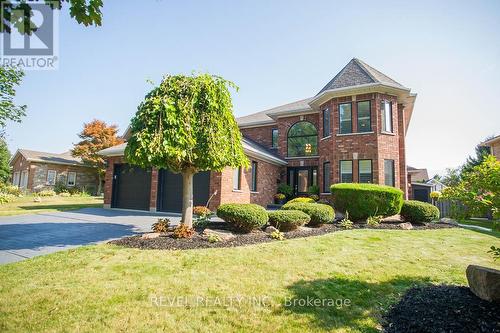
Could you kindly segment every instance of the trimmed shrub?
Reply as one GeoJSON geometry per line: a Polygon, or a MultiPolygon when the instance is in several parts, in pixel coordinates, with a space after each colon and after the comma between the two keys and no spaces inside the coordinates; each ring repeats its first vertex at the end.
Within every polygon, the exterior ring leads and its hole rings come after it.
{"type": "Polygon", "coordinates": [[[371,216],[379,215],[384,216],[391,216],[399,213],[403,203],[403,192],[396,188],[382,185],[370,184],[344,183],[331,185],[331,190],[334,208],[340,211],[344,212],[348,211],[353,220],[364,220],[371,216]]]}
{"type": "Polygon", "coordinates": [[[222,204],[217,210],[217,216],[230,224],[238,230],[245,232],[249,232],[257,228],[264,226],[268,221],[268,214],[264,208],[255,204],[238,204],[222,204]]]}
{"type": "Polygon", "coordinates": [[[311,218],[305,213],[301,211],[297,210],[279,210],[277,211],[273,211],[268,213],[269,217],[269,224],[277,228],[281,231],[289,231],[294,230],[301,226],[310,222],[311,218]]]}
{"type": "Polygon", "coordinates": [[[331,206],[315,203],[308,203],[300,202],[290,203],[285,204],[281,209],[286,210],[298,210],[303,212],[310,216],[311,219],[309,223],[310,226],[318,226],[327,223],[331,223],[334,219],[335,215],[334,210],[331,206]]]}
{"type": "Polygon", "coordinates": [[[46,190],[42,190],[36,193],[39,196],[44,197],[55,196],[56,194],[56,192],[50,189],[44,189],[46,190]]]}
{"type": "Polygon", "coordinates": [[[400,214],[405,221],[413,223],[417,223],[430,222],[434,220],[438,220],[440,215],[439,209],[431,204],[414,200],[409,200],[404,202],[401,210],[400,214]]]}
{"type": "Polygon", "coordinates": [[[286,202],[289,203],[315,203],[315,200],[313,198],[305,197],[298,197],[286,202]]]}

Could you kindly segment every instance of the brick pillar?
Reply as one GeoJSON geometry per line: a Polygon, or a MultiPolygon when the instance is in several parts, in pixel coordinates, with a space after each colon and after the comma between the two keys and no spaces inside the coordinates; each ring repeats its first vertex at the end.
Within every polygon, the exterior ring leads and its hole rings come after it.
{"type": "Polygon", "coordinates": [[[221,203],[222,190],[221,185],[222,172],[219,172],[211,171],[210,176],[209,194],[209,198],[212,197],[209,204],[209,208],[213,211],[217,210],[216,209],[221,203]],[[215,195],[213,194],[216,193],[215,195]]]}
{"type": "Polygon", "coordinates": [[[106,171],[104,179],[105,183],[104,184],[104,203],[103,207],[106,208],[111,208],[112,190],[113,181],[114,167],[117,158],[111,157],[107,159],[107,164],[106,171]]]}
{"type": "Polygon", "coordinates": [[[152,212],[156,212],[157,206],[157,200],[158,180],[158,169],[154,168],[152,168],[151,173],[151,184],[150,197],[150,201],[149,210],[152,212]]]}
{"type": "Polygon", "coordinates": [[[398,126],[399,148],[399,171],[400,187],[404,194],[404,198],[407,199],[408,197],[408,192],[407,171],[406,161],[405,144],[405,138],[406,134],[405,123],[406,123],[405,116],[405,110],[403,104],[398,104],[398,126]]]}

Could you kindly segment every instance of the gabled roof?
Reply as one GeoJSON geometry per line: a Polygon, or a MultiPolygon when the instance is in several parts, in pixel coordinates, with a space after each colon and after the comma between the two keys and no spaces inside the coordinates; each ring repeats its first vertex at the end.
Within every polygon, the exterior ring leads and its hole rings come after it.
{"type": "Polygon", "coordinates": [[[427,169],[424,168],[420,169],[409,166],[407,166],[407,171],[411,176],[411,181],[414,182],[427,182],[429,179],[428,173],[427,169]]]}
{"type": "Polygon", "coordinates": [[[331,98],[378,92],[399,97],[397,101],[405,106],[405,128],[408,128],[411,118],[416,97],[410,90],[398,82],[362,61],[354,57],[344,68],[313,97],[304,99],[269,109],[245,116],[236,119],[240,127],[262,126],[274,124],[277,117],[289,116],[318,111],[321,105],[331,99],[331,98]]]}
{"type": "Polygon", "coordinates": [[[498,135],[481,143],[481,146],[488,146],[496,142],[500,141],[500,135],[498,135]]]}
{"type": "MultiPolygon", "coordinates": [[[[269,162],[273,164],[281,165],[285,165],[288,163],[278,156],[272,151],[268,149],[254,141],[248,138],[242,137],[242,143],[243,149],[245,154],[252,157],[258,158],[265,161],[269,162]]],[[[114,156],[123,156],[127,143],[122,143],[122,144],[101,150],[99,153],[100,155],[109,157],[114,156]]]]}
{"type": "Polygon", "coordinates": [[[323,87],[317,95],[318,95],[325,91],[342,88],[359,86],[360,85],[378,83],[396,87],[397,88],[408,89],[396,81],[379,71],[360,60],[356,58],[353,58],[334,78],[323,87]]]}
{"type": "Polygon", "coordinates": [[[236,120],[239,126],[248,126],[259,125],[272,124],[276,121],[271,117],[275,117],[284,114],[290,114],[296,112],[304,112],[313,111],[313,110],[308,103],[312,100],[312,97],[300,100],[269,109],[260,112],[245,116],[237,118],[236,120]]]}
{"type": "Polygon", "coordinates": [[[10,162],[13,162],[19,153],[21,155],[28,161],[33,162],[39,162],[46,163],[67,165],[84,166],[84,164],[80,158],[72,156],[70,151],[58,154],[56,153],[43,152],[24,149],[18,149],[16,153],[12,158],[10,162]]]}

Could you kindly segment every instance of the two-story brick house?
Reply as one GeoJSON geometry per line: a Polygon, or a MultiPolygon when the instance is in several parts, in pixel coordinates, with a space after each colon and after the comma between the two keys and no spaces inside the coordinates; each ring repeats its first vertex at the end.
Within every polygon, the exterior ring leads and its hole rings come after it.
{"type": "MultiPolygon", "coordinates": [[[[330,184],[342,182],[367,182],[394,186],[402,189],[407,194],[407,178],[405,152],[405,137],[412,114],[416,96],[407,88],[358,59],[352,59],[343,69],[314,96],[236,119],[244,138],[243,145],[245,153],[252,162],[249,170],[227,169],[222,172],[206,172],[197,176],[194,183],[194,204],[205,204],[210,198],[210,207],[215,208],[224,202],[253,202],[263,205],[270,204],[280,182],[291,184],[296,195],[306,194],[310,186],[317,185],[323,196],[328,195],[330,184]]],[[[123,158],[123,152],[126,144],[101,151],[103,155],[108,156],[108,168],[106,176],[105,207],[158,210],[163,211],[180,211],[182,187],[179,176],[164,170],[141,170],[128,166],[123,158]]]]}

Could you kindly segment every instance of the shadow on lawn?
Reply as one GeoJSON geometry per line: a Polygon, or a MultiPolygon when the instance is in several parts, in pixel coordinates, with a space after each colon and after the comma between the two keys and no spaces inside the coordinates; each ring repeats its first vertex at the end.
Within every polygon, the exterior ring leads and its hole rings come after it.
{"type": "Polygon", "coordinates": [[[379,329],[382,322],[382,315],[387,311],[389,306],[397,302],[405,291],[414,286],[428,284],[429,278],[398,277],[391,280],[379,283],[373,283],[345,278],[336,278],[307,281],[300,281],[288,287],[292,294],[291,298],[286,300],[282,307],[282,311],[311,317],[315,325],[322,329],[347,328],[367,332],[380,332],[367,320],[373,317],[379,329]],[[304,303],[308,300],[319,300],[317,305],[304,303]]]}

